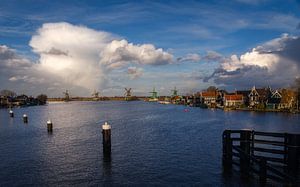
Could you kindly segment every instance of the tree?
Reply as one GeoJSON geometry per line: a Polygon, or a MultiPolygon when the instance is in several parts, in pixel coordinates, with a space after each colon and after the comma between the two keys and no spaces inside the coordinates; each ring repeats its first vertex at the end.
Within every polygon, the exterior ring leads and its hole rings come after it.
{"type": "Polygon", "coordinates": [[[218,89],[214,86],[209,86],[207,89],[208,92],[213,92],[217,90],[218,89]]]}
{"type": "Polygon", "coordinates": [[[39,105],[43,105],[46,104],[47,100],[47,95],[43,94],[41,94],[37,96],[38,103],[39,105]]]}
{"type": "Polygon", "coordinates": [[[16,97],[16,93],[10,90],[1,90],[0,95],[8,97],[16,97]]]}

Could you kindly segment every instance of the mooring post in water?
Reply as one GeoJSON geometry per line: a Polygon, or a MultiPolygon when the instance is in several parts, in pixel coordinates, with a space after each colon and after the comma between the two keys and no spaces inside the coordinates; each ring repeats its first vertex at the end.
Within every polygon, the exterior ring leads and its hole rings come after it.
{"type": "Polygon", "coordinates": [[[49,119],[47,122],[47,128],[48,132],[52,132],[53,128],[53,125],[51,120],[49,119]]]}
{"type": "Polygon", "coordinates": [[[230,171],[232,166],[232,141],[231,137],[230,130],[225,130],[223,133],[223,165],[225,172],[230,171]]]}
{"type": "Polygon", "coordinates": [[[14,113],[11,109],[9,112],[11,118],[15,117],[14,116],[14,113]]]}
{"type": "Polygon", "coordinates": [[[286,152],[286,161],[287,165],[288,173],[294,176],[297,176],[299,166],[300,150],[300,135],[298,134],[286,134],[286,147],[287,145],[286,152]]]}
{"type": "Polygon", "coordinates": [[[251,137],[252,131],[250,130],[242,130],[240,134],[240,144],[241,152],[242,150],[245,154],[245,155],[241,155],[240,160],[240,168],[242,172],[242,173],[247,175],[249,173],[250,161],[250,153],[251,137]],[[245,156],[246,154],[248,156],[245,156]]]}
{"type": "Polygon", "coordinates": [[[111,152],[111,127],[106,121],[104,125],[102,125],[103,144],[103,152],[104,156],[110,156],[111,152]]]}
{"type": "Polygon", "coordinates": [[[24,123],[28,123],[28,117],[25,113],[23,116],[23,121],[24,123]]]}

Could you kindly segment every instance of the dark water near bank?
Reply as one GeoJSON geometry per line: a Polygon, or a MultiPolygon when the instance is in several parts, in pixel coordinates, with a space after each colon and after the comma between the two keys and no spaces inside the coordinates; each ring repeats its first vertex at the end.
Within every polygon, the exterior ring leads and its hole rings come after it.
{"type": "MultiPolygon", "coordinates": [[[[6,109],[0,109],[0,186],[12,186],[29,185],[42,186],[73,185],[80,186],[105,185],[192,185],[227,186],[244,184],[238,176],[225,180],[222,176],[222,141],[221,136],[224,129],[241,129],[245,128],[263,131],[300,133],[300,115],[273,113],[233,112],[195,108],[188,108],[189,112],[184,112],[185,107],[176,105],[161,105],[156,103],[134,102],[85,102],[53,103],[46,106],[40,106],[14,109],[15,119],[10,119],[6,109]],[[102,154],[102,142],[101,125],[107,120],[112,126],[112,162],[104,162],[102,154]],[[53,122],[53,134],[47,134],[46,120],[50,117],[53,122]],[[29,124],[23,124],[22,116],[25,112],[29,118],[29,124]]],[[[246,181],[250,185],[256,185],[255,181],[246,181]]]]}

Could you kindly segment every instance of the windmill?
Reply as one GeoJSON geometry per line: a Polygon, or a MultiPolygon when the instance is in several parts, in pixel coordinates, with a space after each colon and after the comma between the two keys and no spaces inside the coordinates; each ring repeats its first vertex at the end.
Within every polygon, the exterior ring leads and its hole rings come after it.
{"type": "Polygon", "coordinates": [[[154,87],[152,92],[148,92],[152,94],[152,95],[149,100],[150,101],[158,101],[158,95],[155,89],[155,87],[154,87]]]}
{"type": "Polygon", "coordinates": [[[125,100],[130,100],[132,96],[131,93],[132,88],[125,88],[125,94],[124,92],[125,100]]]}
{"type": "Polygon", "coordinates": [[[178,89],[177,91],[176,87],[175,85],[174,90],[170,90],[172,91],[172,97],[178,96],[178,89]]]}
{"type": "Polygon", "coordinates": [[[66,91],[62,93],[65,95],[64,100],[65,101],[67,102],[70,101],[70,96],[68,90],[66,90],[66,91]]]}
{"type": "Polygon", "coordinates": [[[95,89],[93,93],[92,94],[92,95],[94,98],[94,99],[98,100],[99,98],[99,92],[95,92],[97,91],[95,89]]]}

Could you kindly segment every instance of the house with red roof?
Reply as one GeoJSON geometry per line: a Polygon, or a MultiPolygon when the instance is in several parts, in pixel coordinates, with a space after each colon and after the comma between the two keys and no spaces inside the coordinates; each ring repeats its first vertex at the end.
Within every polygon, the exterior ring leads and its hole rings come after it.
{"type": "Polygon", "coordinates": [[[224,95],[224,106],[227,107],[239,107],[244,104],[244,96],[241,94],[228,94],[224,95]]]}
{"type": "Polygon", "coordinates": [[[210,107],[215,107],[216,105],[217,98],[218,94],[217,96],[217,91],[205,91],[201,92],[201,94],[202,102],[206,105],[210,107]]]}

